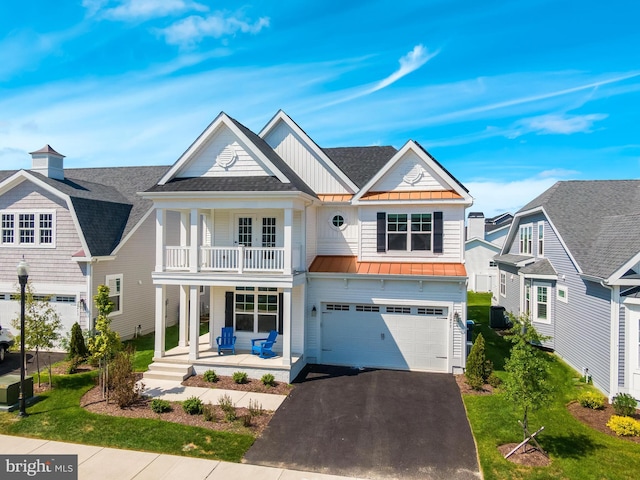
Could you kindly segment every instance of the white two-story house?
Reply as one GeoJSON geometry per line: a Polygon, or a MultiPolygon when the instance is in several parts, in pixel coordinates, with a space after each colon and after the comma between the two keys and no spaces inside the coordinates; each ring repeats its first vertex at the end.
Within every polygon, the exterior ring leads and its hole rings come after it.
{"type": "Polygon", "coordinates": [[[291,381],[307,363],[446,372],[460,371],[465,365],[466,286],[467,276],[464,264],[464,211],[473,201],[465,187],[415,141],[408,141],[399,151],[392,147],[320,148],[293,120],[280,110],[258,135],[222,112],[153,187],[140,194],[155,205],[155,268],[152,274],[155,291],[156,344],[155,358],[158,363],[181,359],[200,371],[213,367],[222,374],[242,369],[257,378],[268,370],[284,381],[291,381]],[[252,339],[265,337],[271,329],[279,332],[275,347],[278,357],[266,359],[248,355],[217,355],[215,339],[224,325],[235,329],[237,352],[249,351],[252,339]],[[174,351],[165,352],[163,335],[166,325],[166,289],[179,287],[180,346],[174,351]],[[198,340],[198,327],[204,317],[212,333],[198,340]]]}

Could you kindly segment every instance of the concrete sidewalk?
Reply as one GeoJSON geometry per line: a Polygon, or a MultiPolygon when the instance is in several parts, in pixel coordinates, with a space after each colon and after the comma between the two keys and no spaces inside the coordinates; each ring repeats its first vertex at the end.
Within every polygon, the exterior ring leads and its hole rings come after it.
{"type": "Polygon", "coordinates": [[[78,479],[83,480],[164,480],[230,480],[256,478],[263,480],[353,480],[353,477],[345,477],[267,467],[153,453],[124,450],[4,435],[0,435],[0,453],[9,454],[78,455],[78,479]]]}
{"type": "Polygon", "coordinates": [[[218,404],[219,398],[224,395],[228,395],[236,407],[241,407],[245,408],[249,407],[249,403],[261,405],[264,410],[269,410],[273,411],[277,410],[287,396],[271,394],[219,389],[215,388],[208,388],[184,386],[177,382],[168,380],[160,380],[146,379],[142,381],[144,385],[143,395],[155,398],[161,398],[165,400],[178,402],[194,396],[199,398],[205,403],[218,404]]]}

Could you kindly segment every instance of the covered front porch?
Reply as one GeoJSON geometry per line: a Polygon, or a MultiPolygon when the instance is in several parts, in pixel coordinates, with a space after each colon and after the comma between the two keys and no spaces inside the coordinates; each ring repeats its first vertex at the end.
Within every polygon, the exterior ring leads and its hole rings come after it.
{"type": "MultiPolygon", "coordinates": [[[[178,346],[166,351],[163,357],[153,358],[154,362],[159,362],[191,366],[196,374],[202,374],[206,371],[212,369],[219,375],[229,376],[238,371],[246,372],[250,378],[259,379],[266,373],[270,373],[275,376],[276,381],[290,383],[298,374],[306,363],[303,354],[292,354],[290,359],[285,359],[281,354],[271,358],[261,358],[244,350],[236,350],[236,355],[226,352],[221,355],[218,354],[217,347],[211,345],[211,334],[207,333],[200,336],[198,343],[199,357],[194,360],[189,359],[189,346],[178,346]]],[[[215,331],[212,335],[216,336],[215,331]]]]}

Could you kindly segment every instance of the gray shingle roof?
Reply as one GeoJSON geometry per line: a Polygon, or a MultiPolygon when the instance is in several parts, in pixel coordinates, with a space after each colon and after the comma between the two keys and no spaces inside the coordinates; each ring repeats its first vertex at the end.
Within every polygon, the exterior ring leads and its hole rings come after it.
{"type": "Polygon", "coordinates": [[[360,188],[367,184],[392,157],[398,152],[393,146],[371,146],[369,147],[350,147],[322,148],[323,152],[333,161],[344,174],[360,188]]]}
{"type": "MultiPolygon", "coordinates": [[[[65,180],[52,179],[30,170],[30,174],[70,197],[89,250],[85,255],[102,256],[111,254],[121,241],[143,217],[152,206],[152,201],[140,197],[137,192],[143,191],[156,183],[169,167],[165,166],[145,166],[141,167],[120,167],[65,169],[65,180]]],[[[1,171],[0,176],[1,181],[16,173],[16,171],[1,171]]]]}
{"type": "Polygon", "coordinates": [[[522,208],[520,212],[543,207],[584,273],[601,278],[607,278],[640,251],[640,180],[604,180],[602,181],[572,181],[558,182],[522,208]]]}
{"type": "Polygon", "coordinates": [[[546,259],[539,260],[533,263],[522,268],[519,272],[524,274],[535,275],[557,275],[557,273],[552,265],[549,260],[545,258],[546,259]]]}
{"type": "Polygon", "coordinates": [[[516,265],[522,262],[526,262],[528,260],[533,260],[533,257],[529,256],[518,255],[512,254],[506,254],[502,255],[498,255],[494,256],[494,261],[514,265],[516,265]]]}

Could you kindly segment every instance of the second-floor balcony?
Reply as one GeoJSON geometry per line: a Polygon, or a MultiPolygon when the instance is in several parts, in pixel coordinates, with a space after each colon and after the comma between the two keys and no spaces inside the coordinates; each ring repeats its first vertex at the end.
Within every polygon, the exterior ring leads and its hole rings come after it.
{"type": "Polygon", "coordinates": [[[189,246],[165,246],[165,268],[169,271],[213,271],[238,273],[253,272],[276,273],[291,273],[287,270],[301,270],[301,247],[293,247],[291,254],[291,263],[287,262],[287,253],[283,247],[249,247],[240,245],[233,247],[202,246],[198,247],[198,256],[196,269],[192,268],[191,251],[189,246]]]}

